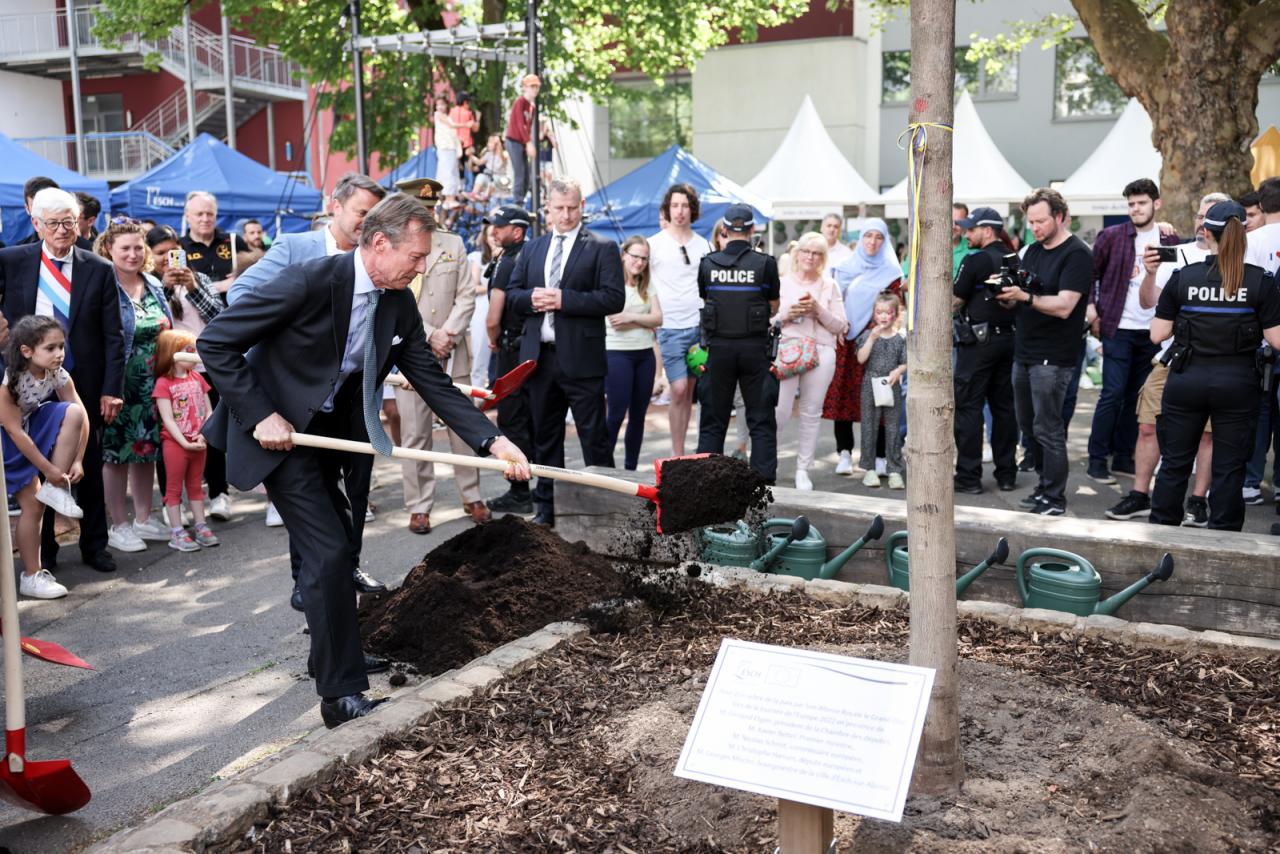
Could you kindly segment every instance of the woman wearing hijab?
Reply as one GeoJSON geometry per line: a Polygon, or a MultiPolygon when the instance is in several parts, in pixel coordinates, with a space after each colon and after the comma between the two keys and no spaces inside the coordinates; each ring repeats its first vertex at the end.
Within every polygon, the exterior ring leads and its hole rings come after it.
{"type": "Polygon", "coordinates": [[[837,346],[835,374],[828,388],[821,417],[833,421],[839,459],[834,473],[842,475],[853,475],[852,452],[854,448],[853,423],[861,420],[860,403],[863,366],[858,363],[852,341],[870,325],[875,298],[886,289],[898,294],[902,275],[896,255],[888,239],[890,231],[882,219],[872,218],[867,220],[853,255],[832,270],[844,298],[845,314],[849,324],[845,337],[837,346]]]}

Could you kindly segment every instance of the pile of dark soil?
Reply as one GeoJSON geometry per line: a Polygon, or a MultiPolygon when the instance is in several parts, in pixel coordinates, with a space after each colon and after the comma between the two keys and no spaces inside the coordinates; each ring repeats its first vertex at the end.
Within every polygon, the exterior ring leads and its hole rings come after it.
{"type": "Polygon", "coordinates": [[[658,522],[663,534],[672,534],[706,526],[731,522],[746,517],[750,511],[762,509],[773,500],[766,481],[745,462],[721,455],[712,455],[705,457],[676,458],[662,462],[658,488],[658,522]]]}
{"type": "Polygon", "coordinates": [[[484,654],[502,644],[531,633],[549,623],[573,617],[589,605],[622,592],[622,583],[608,559],[592,552],[583,542],[569,544],[550,530],[507,515],[486,525],[473,527],[437,547],[410,571],[401,587],[387,594],[362,597],[360,621],[367,649],[409,665],[424,675],[436,675],[484,654]]]}

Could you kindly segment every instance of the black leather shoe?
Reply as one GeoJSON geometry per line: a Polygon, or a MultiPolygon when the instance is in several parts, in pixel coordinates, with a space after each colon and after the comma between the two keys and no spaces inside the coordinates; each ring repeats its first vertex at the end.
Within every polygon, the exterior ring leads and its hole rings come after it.
{"type": "Polygon", "coordinates": [[[332,729],[346,722],[369,714],[381,703],[385,702],[385,698],[372,700],[368,699],[362,693],[359,693],[331,699],[322,699],[320,706],[321,715],[326,728],[332,729]]]}
{"type": "Polygon", "coordinates": [[[95,553],[82,555],[82,560],[86,565],[99,572],[107,573],[116,571],[117,566],[113,556],[106,550],[104,549],[95,553]]]}
{"type": "Polygon", "coordinates": [[[302,596],[300,588],[295,584],[292,590],[289,602],[292,609],[299,612],[304,612],[304,608],[302,596]]]}
{"type": "Polygon", "coordinates": [[[353,583],[359,593],[377,593],[386,592],[387,588],[384,584],[378,581],[358,567],[353,572],[353,583]]]}
{"type": "Polygon", "coordinates": [[[510,491],[486,503],[492,513],[510,513],[527,515],[533,512],[533,503],[531,494],[526,491],[522,496],[510,491]]]}
{"type": "Polygon", "coordinates": [[[1024,456],[1018,467],[1018,471],[1021,472],[1027,473],[1035,471],[1035,461],[1029,454],[1024,456]]]}
{"type": "MultiPolygon", "coordinates": [[[[363,653],[366,674],[373,674],[383,672],[390,668],[390,660],[367,653],[363,653]]],[[[307,665],[307,669],[308,675],[314,678],[315,674],[313,657],[309,655],[307,665]]]]}
{"type": "Polygon", "coordinates": [[[998,487],[1001,492],[1009,492],[1016,489],[1016,481],[1012,479],[1006,480],[998,481],[998,487]]]}
{"type": "Polygon", "coordinates": [[[531,521],[533,524],[543,526],[554,529],[555,525],[555,520],[554,511],[548,510],[539,510],[534,516],[531,521]]]}
{"type": "Polygon", "coordinates": [[[980,484],[957,482],[954,485],[954,491],[958,493],[976,495],[983,494],[983,489],[980,484]]]}

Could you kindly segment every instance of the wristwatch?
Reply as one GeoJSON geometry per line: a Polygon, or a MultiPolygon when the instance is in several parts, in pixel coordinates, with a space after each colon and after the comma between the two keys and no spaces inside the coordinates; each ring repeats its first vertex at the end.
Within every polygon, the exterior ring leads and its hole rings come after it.
{"type": "Polygon", "coordinates": [[[490,455],[492,446],[500,437],[495,435],[484,440],[480,445],[478,450],[480,456],[486,456],[490,455]]]}

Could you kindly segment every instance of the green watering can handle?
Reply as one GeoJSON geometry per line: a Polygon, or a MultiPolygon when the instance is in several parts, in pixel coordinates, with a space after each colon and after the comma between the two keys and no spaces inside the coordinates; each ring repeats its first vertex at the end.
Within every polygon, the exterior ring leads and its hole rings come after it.
{"type": "Polygon", "coordinates": [[[892,580],[893,553],[898,544],[906,540],[908,533],[905,529],[892,534],[886,539],[883,553],[887,578],[892,580]]]}
{"type": "Polygon", "coordinates": [[[1029,591],[1023,568],[1029,559],[1039,557],[1058,558],[1066,562],[1079,565],[1088,569],[1094,576],[1100,580],[1100,576],[1090,562],[1081,556],[1067,551],[1045,547],[1027,549],[1019,556],[1016,567],[1016,577],[1020,593],[1025,604],[1029,591]]]}

